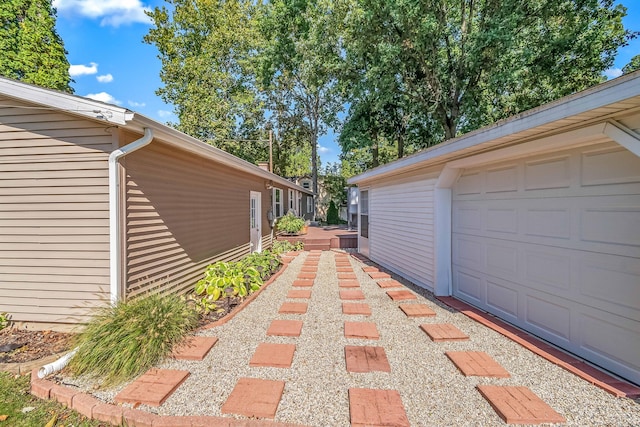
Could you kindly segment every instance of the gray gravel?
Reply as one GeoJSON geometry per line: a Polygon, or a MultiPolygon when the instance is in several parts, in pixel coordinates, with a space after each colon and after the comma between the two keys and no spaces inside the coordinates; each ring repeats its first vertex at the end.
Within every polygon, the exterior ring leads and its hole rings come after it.
{"type": "MultiPolygon", "coordinates": [[[[361,268],[362,264],[354,258],[350,259],[373,314],[369,316],[342,315],[333,252],[323,252],[307,313],[303,315],[282,315],[277,312],[308,254],[303,253],[294,260],[278,279],[260,294],[252,303],[225,325],[200,332],[200,335],[216,336],[220,339],[203,362],[166,360],[159,368],[189,370],[192,374],[160,408],[142,406],[138,408],[165,415],[221,415],[220,408],[241,376],[285,381],[286,385],[276,416],[276,421],[319,426],[349,426],[348,389],[352,387],[394,389],[400,393],[411,426],[482,426],[505,425],[475,388],[479,384],[526,386],[567,419],[566,426],[640,426],[640,404],[630,399],[617,398],[543,359],[499,334],[433,300],[427,291],[419,291],[418,301],[428,304],[438,315],[433,318],[409,319],[361,268]],[[464,377],[444,354],[451,350],[485,351],[511,373],[508,379],[464,377]],[[347,373],[343,347],[354,344],[383,346],[391,366],[391,373],[347,373]],[[297,344],[296,351],[291,369],[249,367],[249,360],[260,342],[297,344]],[[434,343],[418,328],[421,323],[452,323],[471,337],[470,341],[434,343]],[[343,338],[344,320],[376,322],[381,340],[359,340],[343,338]],[[272,319],[298,319],[304,321],[301,337],[268,337],[266,331],[272,319]]],[[[103,400],[111,401],[118,389],[92,393],[103,400]]],[[[73,380],[79,386],[90,387],[89,383],[73,380]]]]}

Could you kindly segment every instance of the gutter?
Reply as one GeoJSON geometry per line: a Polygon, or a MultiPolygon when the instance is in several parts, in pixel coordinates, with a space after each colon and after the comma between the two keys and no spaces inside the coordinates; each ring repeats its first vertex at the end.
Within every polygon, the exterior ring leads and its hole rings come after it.
{"type": "Polygon", "coordinates": [[[110,244],[110,300],[111,304],[115,304],[121,299],[123,258],[122,253],[122,232],[121,209],[122,201],[120,195],[121,181],[118,167],[120,158],[140,149],[152,142],[154,136],[152,128],[144,128],[144,136],[133,142],[112,152],[109,156],[108,164],[109,178],[109,224],[110,236],[109,240],[110,244]]]}

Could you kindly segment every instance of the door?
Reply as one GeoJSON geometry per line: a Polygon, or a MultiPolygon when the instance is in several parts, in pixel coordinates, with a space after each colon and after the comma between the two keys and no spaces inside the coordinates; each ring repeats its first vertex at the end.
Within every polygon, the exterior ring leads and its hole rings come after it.
{"type": "Polygon", "coordinates": [[[261,252],[261,193],[252,191],[250,193],[250,252],[261,252]]]}
{"type": "Polygon", "coordinates": [[[466,170],[453,188],[452,227],[453,294],[458,297],[640,385],[640,160],[629,152],[612,144],[589,147],[466,170]]]}
{"type": "Polygon", "coordinates": [[[360,195],[358,227],[358,244],[359,252],[365,256],[369,257],[369,189],[364,189],[360,191],[360,195]]]}

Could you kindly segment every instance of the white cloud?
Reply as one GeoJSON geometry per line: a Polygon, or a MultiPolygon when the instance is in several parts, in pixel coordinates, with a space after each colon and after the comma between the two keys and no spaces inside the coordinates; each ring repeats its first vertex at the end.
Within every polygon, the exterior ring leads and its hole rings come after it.
{"type": "Polygon", "coordinates": [[[101,83],[111,83],[113,80],[113,76],[110,74],[104,74],[106,75],[98,76],[96,77],[96,81],[97,80],[101,83]]]}
{"type": "Polygon", "coordinates": [[[173,115],[174,114],[170,111],[164,110],[158,110],[157,115],[162,118],[167,118],[173,115]]]}
{"type": "Polygon", "coordinates": [[[332,151],[331,150],[330,148],[320,145],[318,145],[318,153],[321,154],[327,154],[332,151]]]}
{"type": "Polygon", "coordinates": [[[70,65],[69,70],[70,77],[74,77],[84,75],[90,75],[98,73],[98,63],[91,62],[89,66],[81,64],[75,65],[70,65]]]}
{"type": "Polygon", "coordinates": [[[605,74],[608,79],[611,79],[619,77],[623,74],[622,70],[618,68],[611,68],[606,70],[605,69],[605,74]]]}
{"type": "Polygon", "coordinates": [[[101,18],[100,25],[117,27],[123,24],[140,23],[150,24],[152,19],[144,13],[152,8],[145,5],[139,0],[54,0],[53,5],[59,13],[78,14],[93,19],[101,18]]]}
{"type": "Polygon", "coordinates": [[[89,94],[85,95],[85,97],[98,101],[106,103],[119,105],[122,103],[116,99],[111,95],[105,92],[101,92],[99,93],[93,94],[89,94]]]}
{"type": "Polygon", "coordinates": [[[137,102],[129,100],[128,102],[129,106],[133,107],[134,108],[141,108],[146,106],[147,105],[143,102],[137,102]]]}

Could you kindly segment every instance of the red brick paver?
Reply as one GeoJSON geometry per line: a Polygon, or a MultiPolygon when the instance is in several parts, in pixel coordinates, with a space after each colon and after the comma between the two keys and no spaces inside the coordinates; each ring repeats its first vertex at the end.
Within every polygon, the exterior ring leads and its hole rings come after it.
{"type": "Polygon", "coordinates": [[[363,271],[369,273],[373,272],[377,272],[380,270],[376,267],[372,266],[366,266],[362,268],[363,271]]]}
{"type": "Polygon", "coordinates": [[[314,283],[314,281],[312,280],[294,280],[292,284],[293,287],[312,287],[314,283]]]}
{"type": "Polygon", "coordinates": [[[353,273],[353,268],[350,266],[337,266],[336,271],[339,273],[353,273]]]}
{"type": "Polygon", "coordinates": [[[357,280],[339,280],[338,285],[341,288],[353,288],[361,286],[357,280]]]}
{"type": "Polygon", "coordinates": [[[301,272],[307,273],[311,273],[316,274],[317,272],[317,266],[305,266],[303,265],[301,269],[301,272]]]}
{"type": "Polygon", "coordinates": [[[204,359],[211,349],[218,341],[218,337],[212,337],[196,336],[188,338],[186,341],[175,348],[172,353],[172,357],[178,360],[194,360],[199,361],[204,359]]]}
{"type": "Polygon", "coordinates": [[[424,324],[419,326],[432,340],[437,342],[444,341],[458,341],[467,340],[470,338],[455,326],[451,324],[424,324]]]}
{"type": "Polygon", "coordinates": [[[268,367],[287,368],[291,367],[296,347],[295,344],[293,344],[260,343],[257,348],[249,363],[250,366],[255,367],[268,367]]]}
{"type": "Polygon", "coordinates": [[[371,322],[344,322],[344,334],[346,338],[350,338],[371,339],[375,340],[379,339],[379,333],[377,329],[376,324],[371,322]]]}
{"type": "Polygon", "coordinates": [[[386,354],[383,347],[375,346],[345,346],[345,352],[346,368],[348,372],[363,373],[375,371],[386,372],[390,372],[391,370],[386,354]]]}
{"type": "Polygon", "coordinates": [[[344,289],[339,291],[340,299],[343,300],[361,300],[365,299],[364,293],[360,290],[352,290],[354,289],[344,290],[344,289]]]}
{"type": "Polygon", "coordinates": [[[349,315],[363,315],[367,316],[371,315],[371,309],[369,305],[365,303],[353,303],[344,302],[342,305],[342,313],[349,315]]]}
{"type": "Polygon", "coordinates": [[[407,317],[430,317],[437,316],[435,312],[425,304],[399,304],[399,308],[405,313],[407,317]]]}
{"type": "Polygon", "coordinates": [[[399,393],[394,390],[386,390],[368,389],[350,388],[349,393],[350,417],[352,427],[380,427],[384,426],[391,427],[407,427],[410,425],[399,393]]]}
{"type": "Polygon", "coordinates": [[[473,351],[451,351],[445,353],[447,356],[465,376],[480,376],[506,378],[510,377],[510,373],[487,354],[483,352],[473,351]]]}
{"type": "Polygon", "coordinates": [[[287,297],[287,298],[294,299],[307,299],[311,297],[311,290],[301,290],[293,289],[288,292],[287,297]]]}
{"type": "Polygon", "coordinates": [[[116,403],[140,403],[152,406],[160,406],[182,383],[189,375],[189,371],[175,370],[169,370],[152,368],[136,380],[115,396],[116,403]]]}
{"type": "Polygon", "coordinates": [[[273,320],[270,325],[266,333],[269,336],[285,336],[296,337],[300,335],[303,324],[303,321],[293,320],[273,320]]]}
{"type": "Polygon", "coordinates": [[[395,288],[401,287],[405,286],[403,285],[399,282],[393,279],[389,279],[391,280],[378,280],[377,283],[380,288],[395,288]]]}
{"type": "Polygon", "coordinates": [[[393,300],[395,301],[408,300],[413,300],[417,299],[416,295],[411,292],[411,291],[404,289],[402,290],[391,290],[386,292],[389,297],[393,300]]]}
{"type": "Polygon", "coordinates": [[[559,414],[526,387],[510,386],[477,385],[479,391],[491,405],[505,422],[509,424],[532,424],[555,423],[562,423],[567,420],[559,414]]]}
{"type": "Polygon", "coordinates": [[[353,273],[338,273],[337,275],[339,280],[356,280],[357,278],[355,274],[353,273]]]}
{"type": "Polygon", "coordinates": [[[387,273],[377,271],[379,272],[369,272],[368,275],[373,279],[382,279],[391,278],[391,275],[387,273]]]}
{"type": "Polygon", "coordinates": [[[278,313],[283,314],[303,314],[307,312],[308,304],[301,302],[284,302],[279,309],[278,313]]]}
{"type": "Polygon", "coordinates": [[[286,383],[279,381],[248,378],[240,378],[233,390],[221,409],[221,413],[243,415],[249,417],[269,418],[273,420],[286,383]]]}
{"type": "Polygon", "coordinates": [[[312,280],[316,278],[316,273],[302,272],[300,272],[297,277],[297,279],[310,279],[312,280]]]}

